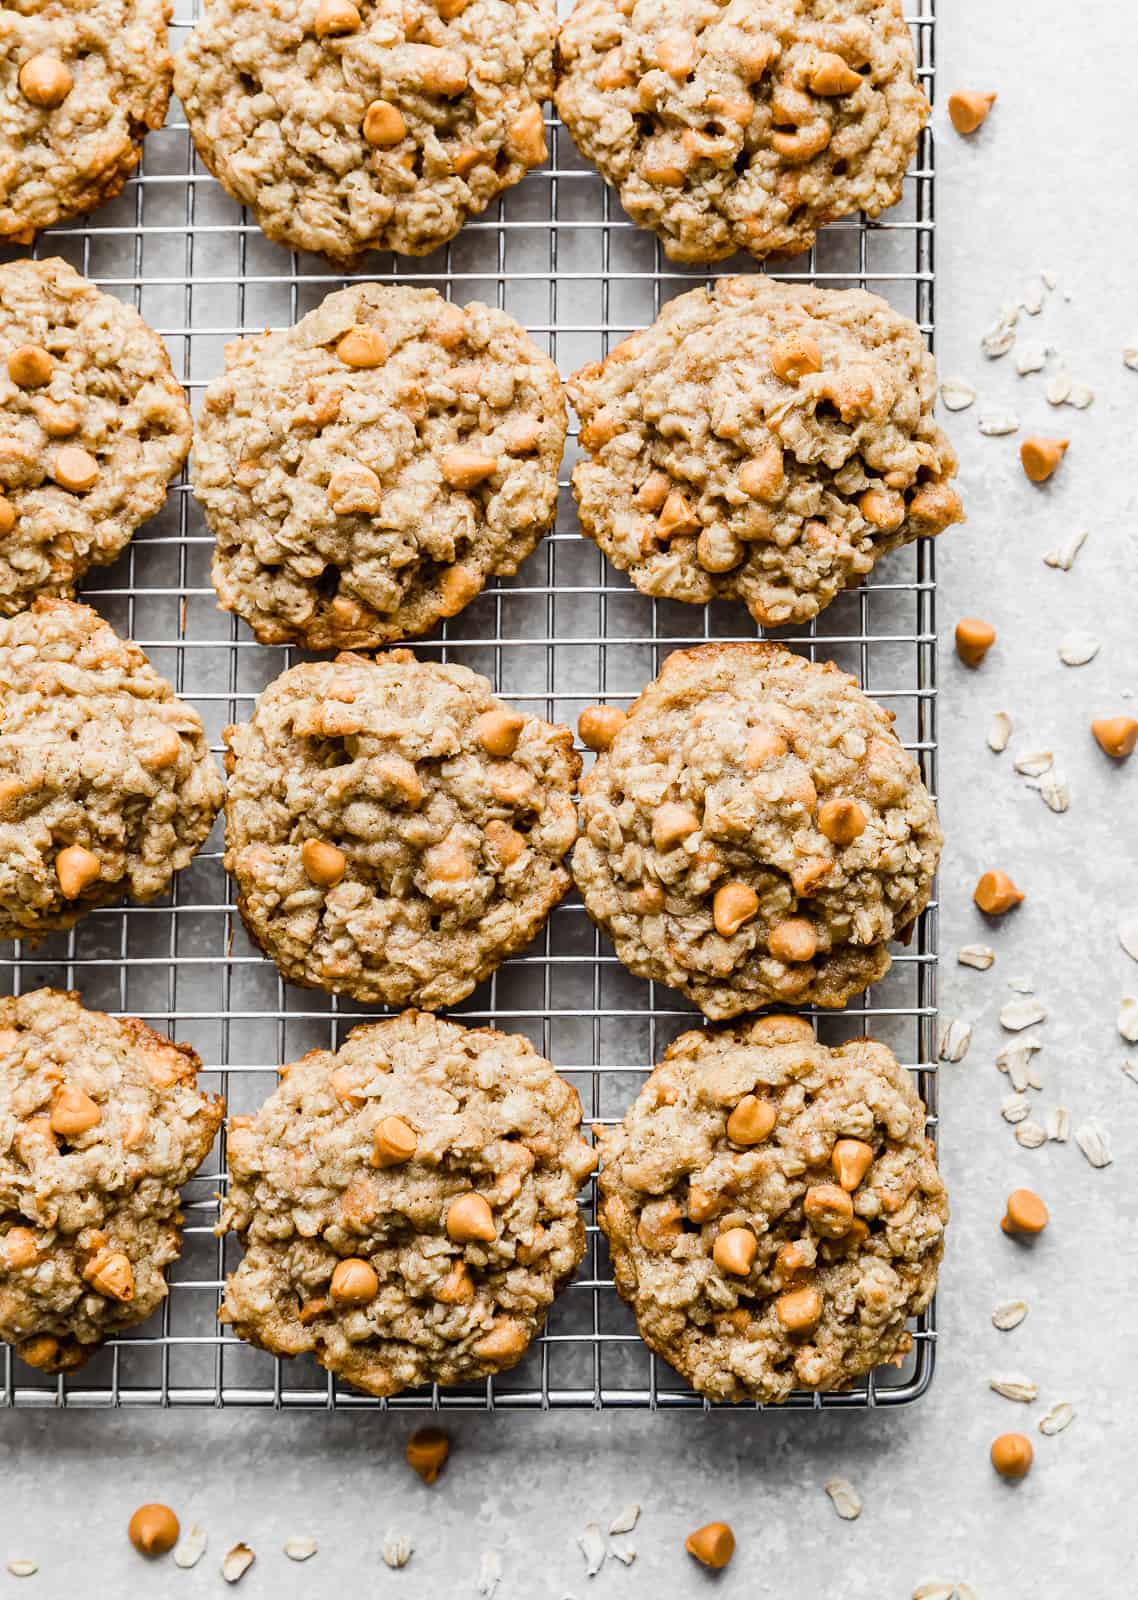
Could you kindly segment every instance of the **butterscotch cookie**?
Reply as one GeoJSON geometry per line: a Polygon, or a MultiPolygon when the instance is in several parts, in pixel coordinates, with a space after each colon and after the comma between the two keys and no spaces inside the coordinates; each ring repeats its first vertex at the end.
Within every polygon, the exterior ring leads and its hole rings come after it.
{"type": "Polygon", "coordinates": [[[172,8],[168,0],[10,0],[0,19],[0,239],[28,245],[39,230],[87,211],[118,194],[137,165],[145,134],[163,124],[170,95],[173,64],[166,40],[172,8]]]}
{"type": "Polygon", "coordinates": [[[280,0],[270,6],[239,0],[207,0],[204,15],[176,59],[175,82],[199,155],[230,195],[251,210],[270,239],[347,265],[372,248],[417,255],[435,250],[546,157],[541,103],[552,94],[556,15],[551,0],[385,0],[358,6],[350,0],[280,0]]]}
{"type": "Polygon", "coordinates": [[[449,306],[434,290],[361,284],[330,295],[293,328],[227,346],[225,374],[209,386],[195,442],[193,486],[218,543],[212,573],[222,606],[242,616],[264,643],[297,642],[313,649],[368,648],[424,632],[470,603],[491,575],[513,574],[553,520],[566,423],[564,399],[556,368],[510,316],[483,305],[449,306]]]}
{"type": "Polygon", "coordinates": [[[598,0],[580,0],[560,33],[557,109],[582,153],[594,162],[633,220],[657,232],[669,257],[680,261],[713,262],[739,250],[794,255],[809,248],[820,225],[859,210],[874,217],[900,199],[903,178],[930,110],[916,79],[912,42],[899,0],[598,0]]]}
{"type": "Polygon", "coordinates": [[[390,1395],[413,1385],[468,1382],[510,1368],[520,1359],[585,1252],[585,1230],[576,1195],[594,1164],[593,1152],[580,1136],[580,1098],[523,1037],[461,1026],[430,1015],[408,1012],[378,1024],[356,1027],[338,1052],[314,1051],[282,1071],[282,1083],[253,1117],[233,1118],[228,1144],[231,1179],[219,1231],[235,1230],[246,1248],[242,1261],[227,1280],[221,1316],[242,1337],[281,1356],[312,1352],[323,1367],[375,1395],[390,1395]]]}
{"type": "Polygon", "coordinates": [[[92,609],[69,601],[40,599],[17,617],[0,620],[0,937],[37,940],[51,930],[70,928],[85,912],[125,895],[147,901],[164,891],[204,841],[223,802],[223,786],[197,713],[180,699],[133,642],[121,639],[92,609]]]}
{"type": "Polygon", "coordinates": [[[948,1214],[947,1198],[925,1130],[925,1110],[909,1076],[883,1044],[858,1039],[831,1050],[819,1044],[802,1018],[768,1016],[734,1028],[685,1034],[671,1046],[619,1126],[596,1131],[603,1158],[598,1219],[608,1239],[617,1289],[632,1306],[644,1341],[702,1393],[716,1400],[782,1402],[792,1389],[843,1389],[882,1363],[899,1363],[912,1345],[906,1322],[932,1300],[948,1214]]]}
{"type": "Polygon", "coordinates": [[[10,262],[0,266],[0,613],[9,615],[26,607],[37,594],[70,597],[85,571],[114,561],[139,526],[163,506],[169,483],[183,465],[190,448],[191,418],[182,387],[174,378],[163,342],[131,307],[97,289],[60,259],[10,262]]]}
{"type": "Polygon", "coordinates": [[[172,1043],[135,1018],[121,1020],[83,1008],[75,995],[47,989],[0,1001],[0,1334],[28,1364],[53,1373],[81,1366],[104,1339],[146,1320],[168,1293],[163,1269],[180,1254],[179,1190],[205,1158],[223,1117],[224,1103],[196,1088],[199,1059],[188,1046],[172,1043]]]}
{"type": "Polygon", "coordinates": [[[229,773],[225,865],[236,881],[239,907],[249,933],[291,982],[391,1005],[414,1004],[432,1008],[457,1004],[506,957],[531,941],[571,882],[564,861],[577,833],[573,795],[580,766],[569,731],[496,701],[486,680],[463,667],[416,661],[407,650],[369,659],[349,654],[289,669],[261,694],[250,722],[226,730],[229,773]]]}
{"type": "Polygon", "coordinates": [[[837,291],[755,277],[726,278],[671,300],[653,326],[626,339],[603,361],[580,370],[568,383],[586,452],[571,475],[583,530],[646,595],[695,602],[739,598],[763,626],[809,621],[844,588],[860,582],[883,554],[963,520],[962,504],[950,481],[958,463],[948,439],[933,418],[937,369],[917,326],[878,297],[859,290],[837,291]]]}
{"type": "Polygon", "coordinates": [[[774,644],[710,644],[672,655],[581,783],[581,838],[573,854],[573,874],[589,914],[612,939],[620,960],[634,973],[680,990],[710,1017],[720,1019],[779,1002],[839,1007],[889,970],[888,942],[904,935],[928,901],[943,837],[916,763],[892,733],[891,718],[832,663],[811,663],[774,644]]]}

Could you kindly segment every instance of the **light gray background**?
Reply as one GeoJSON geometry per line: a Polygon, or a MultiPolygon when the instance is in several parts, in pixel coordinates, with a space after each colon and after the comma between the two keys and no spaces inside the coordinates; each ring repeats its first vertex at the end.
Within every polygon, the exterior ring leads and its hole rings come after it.
{"type": "MultiPolygon", "coordinates": [[[[1071,452],[1054,486],[1039,492],[1022,479],[1014,440],[980,438],[974,408],[949,423],[960,452],[970,523],[939,543],[940,621],[946,641],[959,614],[989,616],[1001,637],[983,670],[971,675],[942,649],[940,801],[947,843],[941,882],[942,1011],[975,1024],[970,1056],[941,1072],[942,1157],[955,1208],[939,1306],[942,1344],[934,1389],[919,1405],[881,1414],[468,1416],[448,1420],[456,1444],[450,1468],[433,1492],[418,1485],[401,1459],[415,1416],[225,1413],[9,1414],[0,1421],[0,1559],[29,1554],[41,1564],[29,1594],[200,1595],[222,1591],[216,1560],[238,1538],[259,1552],[241,1596],[472,1594],[479,1552],[496,1548],[504,1569],[501,1598],[711,1594],[899,1600],[932,1575],[971,1581],[984,1600],[1052,1600],[1104,1594],[1131,1571],[1132,1533],[1126,1508],[1138,1414],[1134,1391],[1136,1085],[1123,1077],[1116,1002],[1138,977],[1115,937],[1120,915],[1138,912],[1137,765],[1111,767],[1089,738],[1089,718],[1138,708],[1133,590],[1138,570],[1134,481],[1138,374],[1123,369],[1121,344],[1138,340],[1138,216],[1128,187],[1134,162],[1133,63],[1138,47],[1138,8],[1111,0],[1037,0],[942,0],[938,46],[938,348],[942,373],[969,377],[988,409],[1017,409],[1027,427],[1072,436],[1071,452]],[[1094,1172],[1073,1145],[1022,1151],[997,1113],[1008,1083],[993,1068],[1007,977],[1029,972],[1050,1013],[1039,1103],[1099,1117],[1113,1136],[1115,1166],[1094,1172]],[[1062,290],[1022,336],[1053,341],[1098,396],[1089,412],[1050,411],[1039,378],[1017,379],[1009,361],[984,363],[977,339],[998,310],[1043,266],[1055,270],[1062,290]],[[130,1509],[155,1497],[209,1529],[211,1552],[193,1573],[143,1565],[124,1540],[130,1509]],[[990,714],[999,707],[1014,717],[1013,748],[1055,748],[1071,784],[1070,812],[1056,817],[984,745],[990,714]],[[573,1535],[631,1499],[643,1503],[636,1563],[587,1581],[573,1535]],[[1053,1225],[1035,1247],[1019,1247],[997,1231],[1004,1194],[1021,1183],[1043,1192],[1053,1225]],[[683,1534],[710,1517],[731,1521],[740,1545],[734,1564],[713,1581],[682,1555],[683,1534]],[[1005,924],[986,928],[968,898],[978,872],[993,865],[1012,872],[1028,899],[1005,924]],[[982,135],[966,143],[948,129],[943,101],[956,84],[998,88],[1000,105],[982,135]],[[1030,1432],[1038,1447],[1034,1474],[1017,1488],[996,1480],[986,1460],[991,1437],[1011,1427],[1030,1432]],[[833,1473],[851,1478],[866,1503],[857,1523],[838,1522],[821,1487],[833,1473]],[[1103,650],[1087,668],[1062,667],[1055,644],[1073,626],[1099,634],[1103,650]],[[988,1392],[989,1376],[1020,1371],[1040,1384],[1040,1402],[1028,1410],[988,1392]],[[1039,558],[1081,525],[1091,537],[1072,573],[1049,570],[1039,558]],[[383,1568],[378,1548],[386,1527],[407,1531],[417,1547],[401,1573],[383,1568]],[[979,938],[997,947],[997,965],[985,975],[955,966],[954,949],[979,938]],[[1034,1427],[1046,1404],[1067,1399],[1077,1408],[1070,1430],[1047,1440],[1034,1427]],[[1028,1320],[1010,1335],[991,1327],[992,1305],[1014,1295],[1030,1302],[1028,1320]],[[311,1531],[321,1553],[301,1569],[279,1554],[284,1537],[311,1531]]],[[[0,1571],[0,1593],[20,1584],[0,1571]]]]}

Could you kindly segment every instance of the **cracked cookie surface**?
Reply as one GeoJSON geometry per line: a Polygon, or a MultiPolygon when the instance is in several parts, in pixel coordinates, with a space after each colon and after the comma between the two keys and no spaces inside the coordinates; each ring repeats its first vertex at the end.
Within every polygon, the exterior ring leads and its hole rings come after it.
{"type": "Polygon", "coordinates": [[[436,1007],[455,1004],[536,934],[571,882],[564,860],[576,837],[575,788],[580,766],[569,730],[513,710],[494,698],[487,680],[461,666],[416,661],[409,651],[394,651],[373,660],[349,654],[289,669],[261,694],[250,722],[225,731],[230,752],[225,865],[237,881],[239,906],[249,933],[290,981],[374,1003],[436,1007]]]}
{"type": "Polygon", "coordinates": [[[67,601],[42,599],[14,618],[0,620],[0,938],[37,940],[49,931],[69,928],[88,911],[126,895],[144,902],[162,893],[204,841],[223,802],[224,790],[197,712],[180,699],[132,641],[122,639],[91,608],[67,601]]]}
{"type": "Polygon", "coordinates": [[[144,1321],[168,1294],[163,1271],[181,1248],[180,1190],[205,1158],[223,1117],[223,1102],[197,1088],[198,1057],[188,1046],[172,1043],[135,1018],[119,1019],[83,1008],[74,995],[46,989],[0,1001],[0,1334],[28,1364],[50,1372],[68,1371],[82,1364],[106,1337],[144,1321]]]}
{"type": "Polygon", "coordinates": [[[581,780],[580,835],[571,867],[587,910],[631,972],[678,989],[715,1020],[778,1003],[839,1007],[889,970],[888,942],[904,935],[928,900],[943,837],[916,763],[892,733],[891,718],[832,663],[811,663],[772,643],[713,644],[670,655],[657,681],[644,690],[608,748],[581,780]]]}
{"type": "Polygon", "coordinates": [[[617,1288],[633,1308],[644,1341],[703,1394],[717,1400],[780,1402],[794,1389],[843,1389],[882,1363],[900,1363],[913,1343],[905,1324],[932,1300],[948,1214],[947,1198],[925,1130],[925,1111],[910,1076],[884,1045],[859,1038],[832,1050],[819,1044],[803,1018],[769,1016],[732,1028],[684,1034],[673,1043],[619,1126],[595,1130],[603,1161],[598,1219],[608,1239],[617,1288]]]}
{"type": "Polygon", "coordinates": [[[163,124],[170,96],[173,64],[167,45],[167,25],[173,12],[168,0],[8,0],[0,18],[0,239],[28,245],[39,230],[87,211],[118,194],[139,162],[144,135],[163,124]]]}
{"type": "Polygon", "coordinates": [[[860,210],[873,217],[896,202],[930,107],[916,80],[912,40],[897,0],[589,0],[580,0],[559,33],[557,108],[581,153],[594,162],[635,222],[655,230],[670,258],[710,263],[743,249],[757,256],[794,255],[809,248],[822,224],[860,210]]]}
{"type": "Polygon", "coordinates": [[[208,0],[203,17],[176,58],[175,82],[199,155],[230,196],[250,208],[270,239],[348,265],[372,248],[419,256],[438,247],[546,157],[541,103],[552,95],[556,15],[550,0],[333,0],[208,0]]]}
{"type": "Polygon", "coordinates": [[[193,487],[217,540],[212,576],[222,605],[246,619],[262,643],[298,642],[312,649],[370,648],[424,632],[470,603],[491,575],[512,575],[553,521],[566,423],[564,397],[555,366],[506,314],[480,304],[450,306],[433,290],[364,284],[331,294],[293,328],[227,346],[225,374],[210,384],[195,441],[193,487]]]}
{"type": "Polygon", "coordinates": [[[429,1014],[409,1012],[383,1022],[354,1028],[338,1052],[315,1051],[283,1070],[281,1084],[254,1116],[233,1119],[227,1144],[231,1178],[219,1231],[235,1230],[246,1252],[227,1280],[221,1316],[242,1337],[279,1355],[313,1353],[324,1368],[377,1396],[425,1383],[465,1383],[504,1370],[519,1361],[584,1254],[586,1233],[576,1194],[595,1164],[593,1151],[580,1136],[580,1098],[525,1038],[488,1029],[472,1030],[429,1014]]]}
{"type": "Polygon", "coordinates": [[[861,582],[880,557],[918,538],[933,536],[964,517],[952,480],[958,462],[934,415],[937,368],[917,326],[878,297],[859,290],[836,291],[754,277],[725,278],[672,300],[651,327],[626,339],[603,361],[576,372],[566,387],[581,420],[580,441],[588,453],[571,474],[583,531],[647,595],[702,604],[714,599],[740,599],[764,627],[809,621],[843,589],[861,582]]]}
{"type": "Polygon", "coordinates": [[[77,582],[89,568],[113,562],[139,526],[164,505],[170,480],[179,472],[190,449],[191,417],[182,387],[174,378],[164,344],[132,307],[99,290],[60,259],[9,262],[0,268],[0,612],[9,615],[26,607],[37,594],[71,598],[77,582]]]}

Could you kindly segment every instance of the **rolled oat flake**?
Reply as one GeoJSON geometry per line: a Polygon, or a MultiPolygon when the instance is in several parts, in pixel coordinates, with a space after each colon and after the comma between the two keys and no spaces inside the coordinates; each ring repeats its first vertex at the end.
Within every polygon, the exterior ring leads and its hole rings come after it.
{"type": "Polygon", "coordinates": [[[1073,1406],[1065,1401],[1053,1406],[1040,1420],[1038,1425],[1039,1431],[1045,1435],[1050,1436],[1057,1434],[1065,1430],[1073,1420],[1075,1415],[1073,1406]]]}
{"type": "Polygon", "coordinates": [[[1020,1325],[1026,1316],[1028,1311],[1027,1303],[1022,1300],[1016,1299],[1000,1303],[994,1308],[991,1319],[995,1327],[1001,1331],[1009,1331],[1020,1325]]]}
{"type": "Polygon", "coordinates": [[[832,1477],[826,1481],[824,1488],[841,1520],[856,1520],[861,1514],[863,1506],[860,1496],[848,1480],[841,1477],[832,1477]]]}

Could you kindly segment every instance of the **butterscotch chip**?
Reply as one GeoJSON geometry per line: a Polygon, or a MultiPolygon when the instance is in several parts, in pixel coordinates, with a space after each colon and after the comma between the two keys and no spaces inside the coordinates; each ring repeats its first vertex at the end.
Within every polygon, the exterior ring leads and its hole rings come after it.
{"type": "Polygon", "coordinates": [[[697,0],[579,0],[560,33],[557,108],[580,151],[597,166],[634,221],[657,232],[669,257],[688,262],[716,261],[744,249],[761,258],[775,252],[793,257],[810,247],[822,223],[861,210],[874,217],[896,202],[930,107],[917,81],[910,30],[893,0],[765,0],[760,8],[739,0],[708,10],[697,0]],[[676,161],[672,129],[683,130],[684,165],[676,161]],[[613,69],[616,62],[632,64],[631,74],[613,69]]]}
{"type": "Polygon", "coordinates": [[[495,701],[487,681],[461,666],[416,661],[407,650],[370,659],[352,655],[294,667],[261,694],[249,723],[226,730],[232,765],[228,791],[225,863],[237,882],[239,907],[249,932],[290,981],[389,1005],[415,1004],[432,1008],[456,1004],[507,957],[530,941],[571,882],[564,862],[578,832],[573,797],[580,765],[569,731],[495,701]],[[512,865],[524,851],[524,871],[512,865]]]}
{"type": "Polygon", "coordinates": [[[37,940],[50,931],[69,928],[93,907],[129,896],[146,901],[165,891],[206,838],[223,800],[223,786],[198,716],[153,669],[137,645],[121,638],[91,609],[65,600],[41,599],[13,618],[0,618],[0,791],[10,802],[0,813],[0,937],[37,940]],[[173,742],[173,759],[154,760],[155,750],[168,752],[173,742]]]}
{"type": "Polygon", "coordinates": [[[117,195],[138,165],[145,133],[162,125],[169,101],[173,64],[166,33],[172,10],[169,0],[54,0],[12,8],[0,95],[0,166],[5,174],[0,209],[0,239],[27,244],[38,230],[88,211],[117,195]]]}
{"type": "Polygon", "coordinates": [[[296,642],[312,649],[369,648],[424,633],[471,602],[491,576],[512,575],[553,521],[567,421],[557,369],[511,317],[481,304],[450,308],[433,289],[361,284],[331,294],[293,328],[228,345],[225,373],[208,386],[195,442],[192,485],[217,541],[212,574],[221,605],[244,618],[264,643],[296,642]],[[520,424],[529,430],[526,451],[510,454],[520,424]]]}
{"type": "Polygon", "coordinates": [[[596,1130],[602,1156],[598,1220],[608,1239],[616,1287],[632,1307],[645,1342],[700,1392],[715,1400],[779,1402],[793,1389],[844,1389],[876,1366],[903,1356],[911,1344],[906,1322],[930,1303],[949,1215],[946,1195],[925,1130],[925,1112],[910,1075],[883,1044],[858,1038],[831,1050],[803,1036],[771,1039],[761,1020],[728,1028],[685,1033],[670,1047],[619,1126],[596,1130]],[[855,1194],[818,1180],[838,1142],[854,1136],[874,1154],[855,1194]],[[653,1250],[640,1229],[648,1207],[680,1206],[686,1219],[679,1249],[653,1250]],[[730,1134],[731,1109],[749,1102],[773,1106],[776,1119],[762,1143],[740,1147],[730,1134]]]}
{"type": "Polygon", "coordinates": [[[556,13],[552,0],[512,0],[508,13],[496,1],[410,0],[392,7],[331,3],[253,7],[244,0],[212,0],[176,58],[175,82],[200,157],[230,195],[251,210],[270,239],[350,266],[372,248],[419,256],[444,244],[544,157],[541,104],[552,95],[556,13]]]}
{"type": "Polygon", "coordinates": [[[963,507],[952,481],[958,462],[935,418],[936,368],[917,325],[873,294],[782,283],[758,274],[724,279],[671,300],[652,326],[625,339],[604,361],[583,368],[567,381],[588,455],[573,468],[572,484],[584,533],[647,595],[702,604],[717,599],[740,599],[763,626],[809,621],[843,589],[859,584],[883,555],[963,521],[963,507]],[[684,449],[676,449],[676,428],[683,430],[684,449]]]}
{"type": "Polygon", "coordinates": [[[0,266],[0,350],[7,350],[0,387],[0,485],[6,509],[0,520],[0,616],[23,610],[37,594],[70,597],[83,573],[114,560],[140,525],[159,510],[190,449],[191,421],[183,390],[174,378],[163,342],[127,304],[95,288],[60,259],[14,261],[0,266]]]}
{"type": "Polygon", "coordinates": [[[281,1355],[313,1353],[323,1367],[374,1395],[391,1395],[411,1385],[467,1382],[514,1365],[541,1327],[550,1304],[583,1259],[586,1235],[576,1196],[595,1160],[580,1132],[581,1100],[525,1039],[488,1029],[470,1030],[426,1013],[409,1012],[377,1024],[356,1027],[336,1054],[318,1050],[297,1061],[229,1150],[230,1180],[221,1226],[239,1234],[246,1255],[227,1279],[221,1314],[239,1336],[281,1355]],[[418,1146],[407,1161],[378,1169],[371,1163],[379,1128],[395,1119],[419,1130],[418,1146]],[[346,1234],[338,1196],[362,1180],[374,1186],[374,1206],[346,1234]],[[493,1212],[494,1230],[446,1227],[448,1214],[474,1196],[493,1212]],[[359,1104],[345,1104],[330,1089],[331,1074],[346,1069],[364,1088],[359,1104]],[[328,1297],[328,1311],[306,1320],[299,1309],[314,1296],[328,1297]],[[336,1275],[344,1282],[347,1267],[359,1288],[337,1304],[336,1275]]]}
{"type": "Polygon", "coordinates": [[[6,1197],[0,1223],[0,1338],[14,1345],[24,1361],[50,1372],[74,1370],[106,1339],[147,1319],[167,1294],[163,1270],[181,1251],[180,1188],[204,1160],[223,1117],[223,1104],[195,1087],[198,1058],[188,1046],[172,1043],[135,1018],[121,1020],[81,1007],[74,995],[45,989],[0,1001],[0,1123],[7,1131],[0,1159],[0,1190],[6,1197]],[[153,1063],[170,1064],[170,1083],[156,1082],[153,1063]],[[50,1127],[54,1137],[43,1138],[40,1127],[50,1127]]]}
{"type": "Polygon", "coordinates": [[[904,932],[927,903],[942,840],[934,808],[914,761],[894,736],[890,718],[832,664],[812,664],[776,644],[712,644],[672,654],[581,783],[581,836],[573,855],[573,874],[589,915],[613,939],[618,956],[634,974],[674,986],[716,1020],[777,1003],[839,1006],[889,970],[888,944],[904,932]],[[824,827],[831,799],[857,794],[862,829],[849,843],[836,845],[824,827]],[[667,898],[644,900],[645,889],[663,886],[667,898]],[[761,760],[755,765],[756,734],[761,734],[761,760]]]}

